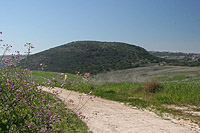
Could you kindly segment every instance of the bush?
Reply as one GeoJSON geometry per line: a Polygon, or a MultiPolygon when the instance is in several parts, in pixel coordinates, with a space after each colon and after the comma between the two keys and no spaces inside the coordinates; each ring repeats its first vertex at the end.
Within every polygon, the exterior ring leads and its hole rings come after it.
{"type": "Polygon", "coordinates": [[[6,67],[0,69],[0,106],[0,131],[7,132],[36,132],[59,131],[58,126],[62,121],[62,117],[59,112],[60,101],[53,96],[42,91],[42,89],[37,87],[39,85],[32,81],[30,77],[31,73],[28,69],[23,69],[17,68],[17,62],[18,56],[11,56],[10,58],[2,59],[1,63],[5,64],[6,67]]]}
{"type": "Polygon", "coordinates": [[[155,93],[161,90],[162,86],[161,85],[158,81],[154,80],[149,80],[151,81],[147,81],[145,84],[145,90],[144,88],[145,92],[150,93],[155,93]]]}
{"type": "MultiPolygon", "coordinates": [[[[52,80],[43,78],[42,83],[33,80],[32,72],[28,68],[24,68],[20,67],[19,59],[20,55],[18,50],[16,55],[12,54],[12,56],[5,56],[5,53],[10,50],[12,46],[7,44],[2,45],[1,47],[4,51],[1,57],[0,62],[0,132],[41,132],[45,133],[52,132],[76,132],[74,131],[86,132],[88,128],[85,123],[78,118],[85,119],[87,118],[82,114],[78,116],[76,114],[84,106],[78,107],[76,113],[69,109],[66,109],[66,105],[58,98],[58,91],[52,91],[53,95],[43,91],[43,87],[49,88],[50,91],[54,86],[60,85],[61,88],[64,87],[64,83],[57,82],[57,78],[56,80],[53,76],[52,80]]],[[[26,43],[25,45],[28,49],[26,58],[26,62],[28,61],[30,52],[30,50],[35,47],[30,43],[26,43]]],[[[41,62],[40,66],[42,70],[48,67],[41,62]]],[[[85,79],[89,80],[90,74],[88,73],[84,75],[85,79]]],[[[88,100],[91,100],[91,97],[88,97],[88,100]]],[[[60,73],[59,76],[63,75],[63,73],[60,73]]],[[[92,93],[91,90],[88,95],[92,93]]]]}

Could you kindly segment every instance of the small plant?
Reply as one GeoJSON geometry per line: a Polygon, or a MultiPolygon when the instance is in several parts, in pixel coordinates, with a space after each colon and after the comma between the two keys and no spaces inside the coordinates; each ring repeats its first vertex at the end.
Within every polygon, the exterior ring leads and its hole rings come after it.
{"type": "Polygon", "coordinates": [[[154,80],[149,80],[151,81],[147,81],[145,84],[145,89],[144,87],[145,92],[150,93],[155,93],[161,90],[162,86],[161,85],[158,81],[154,80]]]}
{"type": "MultiPolygon", "coordinates": [[[[78,129],[85,130],[81,128],[87,127],[79,122],[77,118],[82,118],[84,115],[78,116],[74,116],[76,113],[81,110],[82,106],[75,113],[71,113],[71,111],[65,108],[66,106],[55,96],[58,96],[58,92],[53,92],[54,96],[48,93],[43,91],[43,87],[47,87],[51,90],[55,86],[58,84],[55,78],[53,76],[52,80],[48,79],[43,79],[43,83],[38,83],[32,80],[32,72],[27,68],[24,69],[20,67],[19,62],[19,51],[16,56],[14,54],[8,58],[4,58],[5,53],[10,50],[12,46],[8,45],[2,45],[2,49],[4,50],[3,55],[0,61],[0,63],[2,66],[0,69],[0,132],[45,132],[43,133],[52,132],[62,132],[73,131],[78,129]],[[79,123],[74,123],[78,121],[79,123]]],[[[24,45],[28,47],[27,58],[31,52],[30,51],[34,47],[30,42],[24,45]]],[[[41,63],[42,70],[47,66],[41,63]]],[[[59,83],[62,88],[65,83],[59,83]]]]}

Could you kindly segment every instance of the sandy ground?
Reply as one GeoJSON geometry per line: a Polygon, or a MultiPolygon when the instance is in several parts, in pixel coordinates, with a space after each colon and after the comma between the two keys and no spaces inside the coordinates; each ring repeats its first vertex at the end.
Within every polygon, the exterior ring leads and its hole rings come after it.
{"type": "MultiPolygon", "coordinates": [[[[152,112],[140,110],[136,108],[127,106],[121,103],[116,102],[96,97],[96,98],[90,96],[85,94],[81,94],[77,92],[73,92],[59,88],[55,88],[53,89],[59,91],[58,97],[64,101],[68,108],[74,109],[73,110],[78,113],[82,111],[82,114],[89,118],[84,120],[87,124],[90,130],[94,132],[95,133],[196,133],[200,133],[200,129],[198,128],[192,127],[190,124],[182,125],[173,122],[169,120],[164,120],[153,113],[152,112]],[[83,107],[81,106],[84,105],[83,107]]],[[[51,91],[47,88],[42,89],[49,92],[53,92],[51,91]]]]}

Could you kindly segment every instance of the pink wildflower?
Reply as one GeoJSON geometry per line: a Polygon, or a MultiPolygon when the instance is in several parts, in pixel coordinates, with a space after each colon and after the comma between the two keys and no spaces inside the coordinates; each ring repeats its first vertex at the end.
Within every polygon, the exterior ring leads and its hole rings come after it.
{"type": "Polygon", "coordinates": [[[92,90],[87,94],[90,95],[93,91],[92,90]]]}
{"type": "Polygon", "coordinates": [[[61,83],[61,87],[65,86],[63,85],[65,84],[61,83]]]}

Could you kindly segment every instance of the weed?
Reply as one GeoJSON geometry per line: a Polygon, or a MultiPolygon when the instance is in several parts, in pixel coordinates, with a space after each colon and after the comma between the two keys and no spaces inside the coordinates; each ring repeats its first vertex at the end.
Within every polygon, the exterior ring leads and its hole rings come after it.
{"type": "Polygon", "coordinates": [[[154,80],[149,80],[151,81],[147,81],[145,84],[145,90],[144,88],[145,92],[150,93],[155,93],[161,90],[162,86],[161,85],[158,81],[154,80]]]}
{"type": "MultiPolygon", "coordinates": [[[[58,85],[57,80],[52,77],[52,80],[46,79],[40,80],[43,82],[35,82],[32,78],[32,72],[28,69],[23,69],[19,67],[19,63],[18,61],[20,55],[17,51],[17,55],[13,55],[8,58],[3,58],[5,53],[13,46],[7,45],[3,45],[4,53],[0,62],[3,67],[0,68],[0,132],[61,132],[87,132],[87,128],[86,124],[81,121],[75,113],[68,109],[66,109],[64,104],[54,95],[48,94],[50,93],[43,92],[42,88],[38,87],[42,85],[47,87],[52,88],[56,85],[58,85]]],[[[29,43],[24,45],[29,47],[27,53],[29,56],[31,48],[34,48],[32,44],[29,43]]],[[[56,92],[53,94],[57,94],[56,92]]]]}

